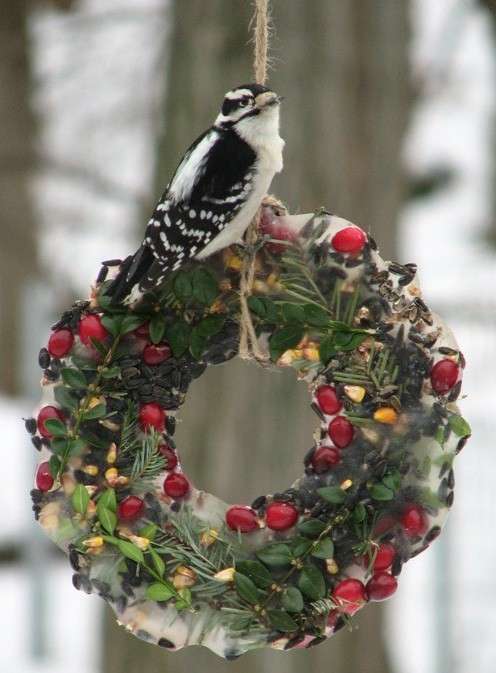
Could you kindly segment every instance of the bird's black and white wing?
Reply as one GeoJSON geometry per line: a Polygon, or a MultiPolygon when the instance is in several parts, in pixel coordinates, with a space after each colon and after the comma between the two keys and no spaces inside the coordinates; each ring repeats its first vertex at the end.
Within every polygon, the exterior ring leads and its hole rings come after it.
{"type": "MultiPolygon", "coordinates": [[[[252,148],[233,131],[211,128],[196,140],[186,153],[148,223],[143,242],[136,254],[125,261],[116,279],[108,291],[116,302],[128,297],[131,301],[142,293],[160,285],[168,272],[179,268],[191,258],[208,256],[237,239],[231,230],[228,236],[222,234],[240,212],[252,192],[255,169],[256,155],[252,148]]],[[[239,236],[247,226],[243,222],[239,236]]]]}

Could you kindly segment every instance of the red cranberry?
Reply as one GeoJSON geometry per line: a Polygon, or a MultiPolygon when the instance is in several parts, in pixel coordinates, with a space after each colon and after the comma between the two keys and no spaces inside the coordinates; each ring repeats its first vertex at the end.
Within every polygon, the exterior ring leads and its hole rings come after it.
{"type": "Polygon", "coordinates": [[[342,416],[338,416],[329,423],[328,430],[329,436],[335,445],[340,448],[345,448],[352,442],[354,433],[353,425],[348,420],[342,416]]]}
{"type": "Polygon", "coordinates": [[[334,599],[340,607],[341,611],[351,615],[362,607],[363,603],[366,602],[367,598],[365,587],[361,581],[351,578],[340,581],[335,587],[332,594],[334,599]]]}
{"type": "Polygon", "coordinates": [[[396,551],[392,544],[388,543],[384,543],[379,546],[376,554],[373,566],[373,571],[383,571],[387,569],[391,566],[394,559],[396,555],[396,551]]]}
{"type": "Polygon", "coordinates": [[[247,533],[258,529],[258,525],[256,512],[249,507],[240,505],[234,505],[227,510],[225,518],[227,526],[231,529],[239,531],[242,533],[247,533]]]}
{"type": "Polygon", "coordinates": [[[159,450],[161,454],[165,457],[166,461],[165,470],[172,471],[176,467],[178,463],[178,459],[176,454],[168,445],[164,444],[159,446],[159,450]]]}
{"type": "Polygon", "coordinates": [[[78,330],[80,339],[85,346],[92,346],[91,339],[94,339],[98,341],[102,341],[106,339],[109,333],[102,324],[100,315],[90,314],[83,317],[80,322],[78,330]]]}
{"type": "Polygon", "coordinates": [[[57,419],[63,422],[64,418],[61,411],[57,408],[53,406],[46,406],[41,408],[38,414],[37,420],[37,424],[38,430],[41,435],[46,438],[51,439],[53,436],[48,430],[45,426],[45,421],[49,419],[57,419]]]}
{"type": "Polygon", "coordinates": [[[401,517],[401,524],[406,533],[410,537],[416,537],[424,534],[428,527],[428,521],[427,516],[423,508],[415,504],[410,504],[405,508],[401,517]]]}
{"type": "Polygon", "coordinates": [[[143,353],[143,359],[146,365],[157,365],[161,363],[171,357],[171,350],[169,345],[165,343],[161,343],[157,345],[153,344],[149,344],[144,348],[143,353]]]}
{"type": "Polygon", "coordinates": [[[331,242],[332,247],[337,251],[343,253],[347,253],[358,254],[363,248],[367,239],[366,234],[359,228],[355,226],[351,226],[340,230],[332,237],[331,242]]]}
{"type": "Polygon", "coordinates": [[[72,348],[74,341],[73,333],[68,328],[64,328],[55,331],[50,335],[47,348],[50,354],[54,357],[61,358],[68,354],[72,348]]]}
{"type": "Polygon", "coordinates": [[[166,414],[159,404],[153,402],[141,405],[139,412],[139,421],[142,429],[145,431],[150,428],[154,428],[161,433],[165,427],[166,414]]]}
{"type": "Polygon", "coordinates": [[[397,522],[395,518],[388,514],[384,514],[379,516],[376,523],[373,528],[372,533],[374,537],[380,537],[390,530],[396,526],[397,522]]]}
{"type": "Polygon", "coordinates": [[[280,531],[286,530],[294,526],[298,518],[298,511],[293,505],[283,502],[272,502],[266,509],[266,525],[273,530],[280,531]]]}
{"type": "Polygon", "coordinates": [[[324,473],[339,462],[340,458],[340,451],[334,447],[323,446],[316,449],[312,457],[311,463],[315,472],[318,474],[324,473]]]}
{"type": "Polygon", "coordinates": [[[36,475],[36,485],[38,489],[45,492],[50,490],[53,486],[54,480],[51,474],[48,462],[44,462],[39,465],[36,475]]]}
{"type": "MultiPolygon", "coordinates": [[[[276,240],[294,242],[297,238],[297,233],[290,228],[285,226],[270,212],[265,211],[262,215],[260,227],[263,234],[267,235],[276,240]]],[[[271,243],[266,244],[267,249],[274,254],[281,254],[285,252],[288,246],[283,244],[271,243]]]]}
{"type": "Polygon", "coordinates": [[[149,322],[145,322],[137,328],[135,329],[133,333],[136,337],[149,339],[149,322]]]}
{"type": "Polygon", "coordinates": [[[443,359],[435,364],[432,369],[430,375],[432,387],[435,392],[439,394],[445,394],[456,384],[459,376],[459,367],[456,363],[449,359],[443,359]]]}
{"type": "Polygon", "coordinates": [[[386,572],[379,572],[374,574],[365,587],[370,601],[381,601],[390,597],[397,590],[397,580],[393,576],[386,572]]]}
{"type": "Polygon", "coordinates": [[[190,489],[190,485],[188,480],[183,474],[179,473],[170,473],[166,478],[163,485],[164,491],[167,495],[173,498],[177,498],[184,497],[188,493],[190,489]]]}
{"type": "Polygon", "coordinates": [[[117,514],[119,519],[125,521],[130,521],[139,517],[142,513],[144,506],[144,502],[141,498],[131,495],[121,501],[118,506],[117,514]]]}
{"type": "Polygon", "coordinates": [[[319,407],[326,415],[333,415],[339,412],[343,406],[338,398],[334,387],[327,385],[323,385],[318,388],[316,392],[316,396],[319,407]]]}

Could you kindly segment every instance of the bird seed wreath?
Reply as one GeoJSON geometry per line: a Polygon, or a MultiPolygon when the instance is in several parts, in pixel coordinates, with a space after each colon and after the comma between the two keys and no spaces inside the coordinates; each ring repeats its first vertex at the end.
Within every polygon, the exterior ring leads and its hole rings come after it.
{"type": "Polygon", "coordinates": [[[172,274],[159,294],[147,296],[137,307],[112,307],[104,292],[120,261],[104,263],[89,301],[78,302],[59,319],[38,359],[43,371],[43,402],[36,418],[25,423],[41,456],[32,497],[35,515],[50,538],[69,555],[75,588],[99,594],[112,606],[119,622],[140,639],[173,650],[200,643],[229,660],[262,645],[280,649],[312,647],[338,631],[366,602],[383,600],[394,593],[403,563],[425,549],[439,534],[454,497],[453,460],[471,432],[454,403],[459,394],[464,360],[448,328],[422,301],[414,264],[383,262],[372,238],[351,223],[322,211],[313,215],[288,216],[267,205],[263,210],[258,246],[226,249],[203,264],[196,263],[172,274]],[[246,298],[239,286],[248,260],[254,275],[247,303],[258,350],[266,355],[265,365],[292,367],[308,387],[319,425],[314,444],[303,458],[304,472],[285,492],[259,496],[251,505],[229,505],[194,486],[182,469],[174,437],[177,410],[184,403],[190,384],[210,366],[224,363],[239,353],[240,306],[246,298]]]}

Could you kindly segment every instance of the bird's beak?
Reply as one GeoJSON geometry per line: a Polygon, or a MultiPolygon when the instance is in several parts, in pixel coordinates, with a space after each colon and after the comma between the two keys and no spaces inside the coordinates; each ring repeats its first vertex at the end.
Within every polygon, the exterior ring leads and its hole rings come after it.
{"type": "Polygon", "coordinates": [[[282,97],[278,96],[275,92],[267,91],[256,96],[255,101],[256,107],[260,109],[279,104],[283,99],[282,97]]]}

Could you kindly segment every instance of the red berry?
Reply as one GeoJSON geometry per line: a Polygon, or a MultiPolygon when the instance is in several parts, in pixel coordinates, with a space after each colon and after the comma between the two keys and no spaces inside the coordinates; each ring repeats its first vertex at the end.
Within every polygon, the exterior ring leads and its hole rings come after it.
{"type": "Polygon", "coordinates": [[[312,457],[311,463],[316,473],[320,474],[325,472],[338,463],[340,459],[340,451],[334,447],[323,446],[316,449],[312,457]]]}
{"type": "Polygon", "coordinates": [[[333,415],[339,412],[343,406],[338,398],[334,387],[327,385],[323,385],[318,388],[316,392],[316,396],[319,407],[326,415],[333,415]]]}
{"type": "Polygon", "coordinates": [[[388,514],[379,515],[379,516],[373,528],[372,533],[374,537],[380,537],[390,530],[396,526],[397,520],[392,516],[388,514]]]}
{"type": "Polygon", "coordinates": [[[335,445],[340,448],[345,448],[352,442],[354,433],[353,425],[348,420],[342,416],[338,416],[329,423],[328,430],[329,436],[335,445]]]}
{"type": "Polygon", "coordinates": [[[359,228],[355,226],[351,226],[340,230],[332,237],[331,242],[332,247],[337,251],[343,253],[351,253],[355,254],[360,252],[363,248],[367,239],[366,234],[359,228]]]}
{"type": "Polygon", "coordinates": [[[365,587],[361,581],[351,578],[340,581],[335,587],[332,594],[334,599],[340,607],[342,612],[349,614],[352,614],[358,610],[367,599],[365,587]]]}
{"type": "Polygon", "coordinates": [[[394,559],[396,555],[396,551],[394,547],[389,543],[384,543],[379,546],[376,554],[373,566],[373,571],[383,571],[387,569],[391,566],[394,559]]]}
{"type": "Polygon", "coordinates": [[[179,473],[170,473],[166,478],[163,485],[164,491],[167,495],[173,498],[179,498],[184,496],[188,493],[190,489],[190,485],[188,480],[183,474],[179,473]]]}
{"type": "Polygon", "coordinates": [[[165,343],[161,343],[157,345],[153,344],[149,344],[144,348],[143,353],[143,359],[146,365],[157,365],[161,363],[171,357],[171,350],[169,345],[165,343]]]}
{"type": "Polygon", "coordinates": [[[149,338],[149,322],[144,323],[134,330],[133,334],[138,337],[141,338],[149,338]]]}
{"type": "Polygon", "coordinates": [[[94,339],[98,341],[102,341],[106,339],[109,333],[102,324],[100,315],[90,314],[83,317],[80,322],[78,330],[80,339],[85,346],[92,346],[91,339],[94,339]]]}
{"type": "Polygon", "coordinates": [[[41,435],[46,438],[51,439],[53,436],[45,426],[45,421],[49,419],[57,419],[63,422],[64,418],[61,411],[57,408],[53,406],[46,406],[41,408],[38,414],[37,420],[37,424],[38,430],[41,435]]]}
{"type": "Polygon", "coordinates": [[[386,572],[380,572],[374,574],[367,584],[366,588],[369,600],[376,601],[381,601],[390,597],[397,590],[397,580],[393,576],[386,572]]]}
{"type": "Polygon", "coordinates": [[[55,331],[50,335],[47,348],[50,354],[54,357],[60,358],[63,357],[69,353],[74,343],[74,337],[71,330],[64,328],[55,331]]]}
{"type": "Polygon", "coordinates": [[[435,364],[432,369],[430,375],[432,387],[435,392],[439,394],[445,394],[457,383],[459,375],[459,367],[456,363],[449,359],[443,359],[435,364]]]}
{"type": "Polygon", "coordinates": [[[139,420],[141,428],[145,431],[150,428],[154,428],[161,433],[165,427],[166,414],[159,404],[153,402],[141,405],[139,412],[139,420]]]}
{"type": "Polygon", "coordinates": [[[411,504],[405,508],[401,517],[401,523],[406,533],[409,537],[416,537],[424,534],[428,527],[428,519],[424,510],[419,505],[411,504]]]}
{"type": "Polygon", "coordinates": [[[176,454],[167,444],[163,444],[158,447],[161,454],[165,457],[166,461],[165,470],[172,471],[176,467],[178,463],[178,459],[176,454]]]}
{"type": "Polygon", "coordinates": [[[258,529],[258,525],[256,512],[250,507],[239,505],[232,505],[227,511],[225,516],[227,525],[230,529],[239,531],[242,533],[247,533],[258,529]]]}
{"type": "Polygon", "coordinates": [[[293,505],[283,502],[272,502],[266,509],[266,525],[273,530],[280,531],[289,529],[295,524],[298,518],[298,511],[293,505]]]}
{"type": "Polygon", "coordinates": [[[131,495],[123,499],[118,505],[117,514],[119,519],[125,521],[130,521],[139,517],[142,513],[144,506],[144,501],[139,497],[131,495]]]}
{"type": "MultiPolygon", "coordinates": [[[[267,235],[276,240],[294,242],[297,238],[297,232],[290,228],[281,224],[279,219],[273,215],[271,211],[264,211],[263,215],[262,215],[260,227],[263,234],[267,235]]],[[[274,254],[280,254],[286,251],[288,245],[273,243],[268,243],[266,246],[268,250],[274,254]]]]}
{"type": "Polygon", "coordinates": [[[49,491],[53,485],[54,480],[51,474],[48,462],[44,462],[39,465],[36,475],[36,485],[39,490],[44,491],[49,491]]]}

